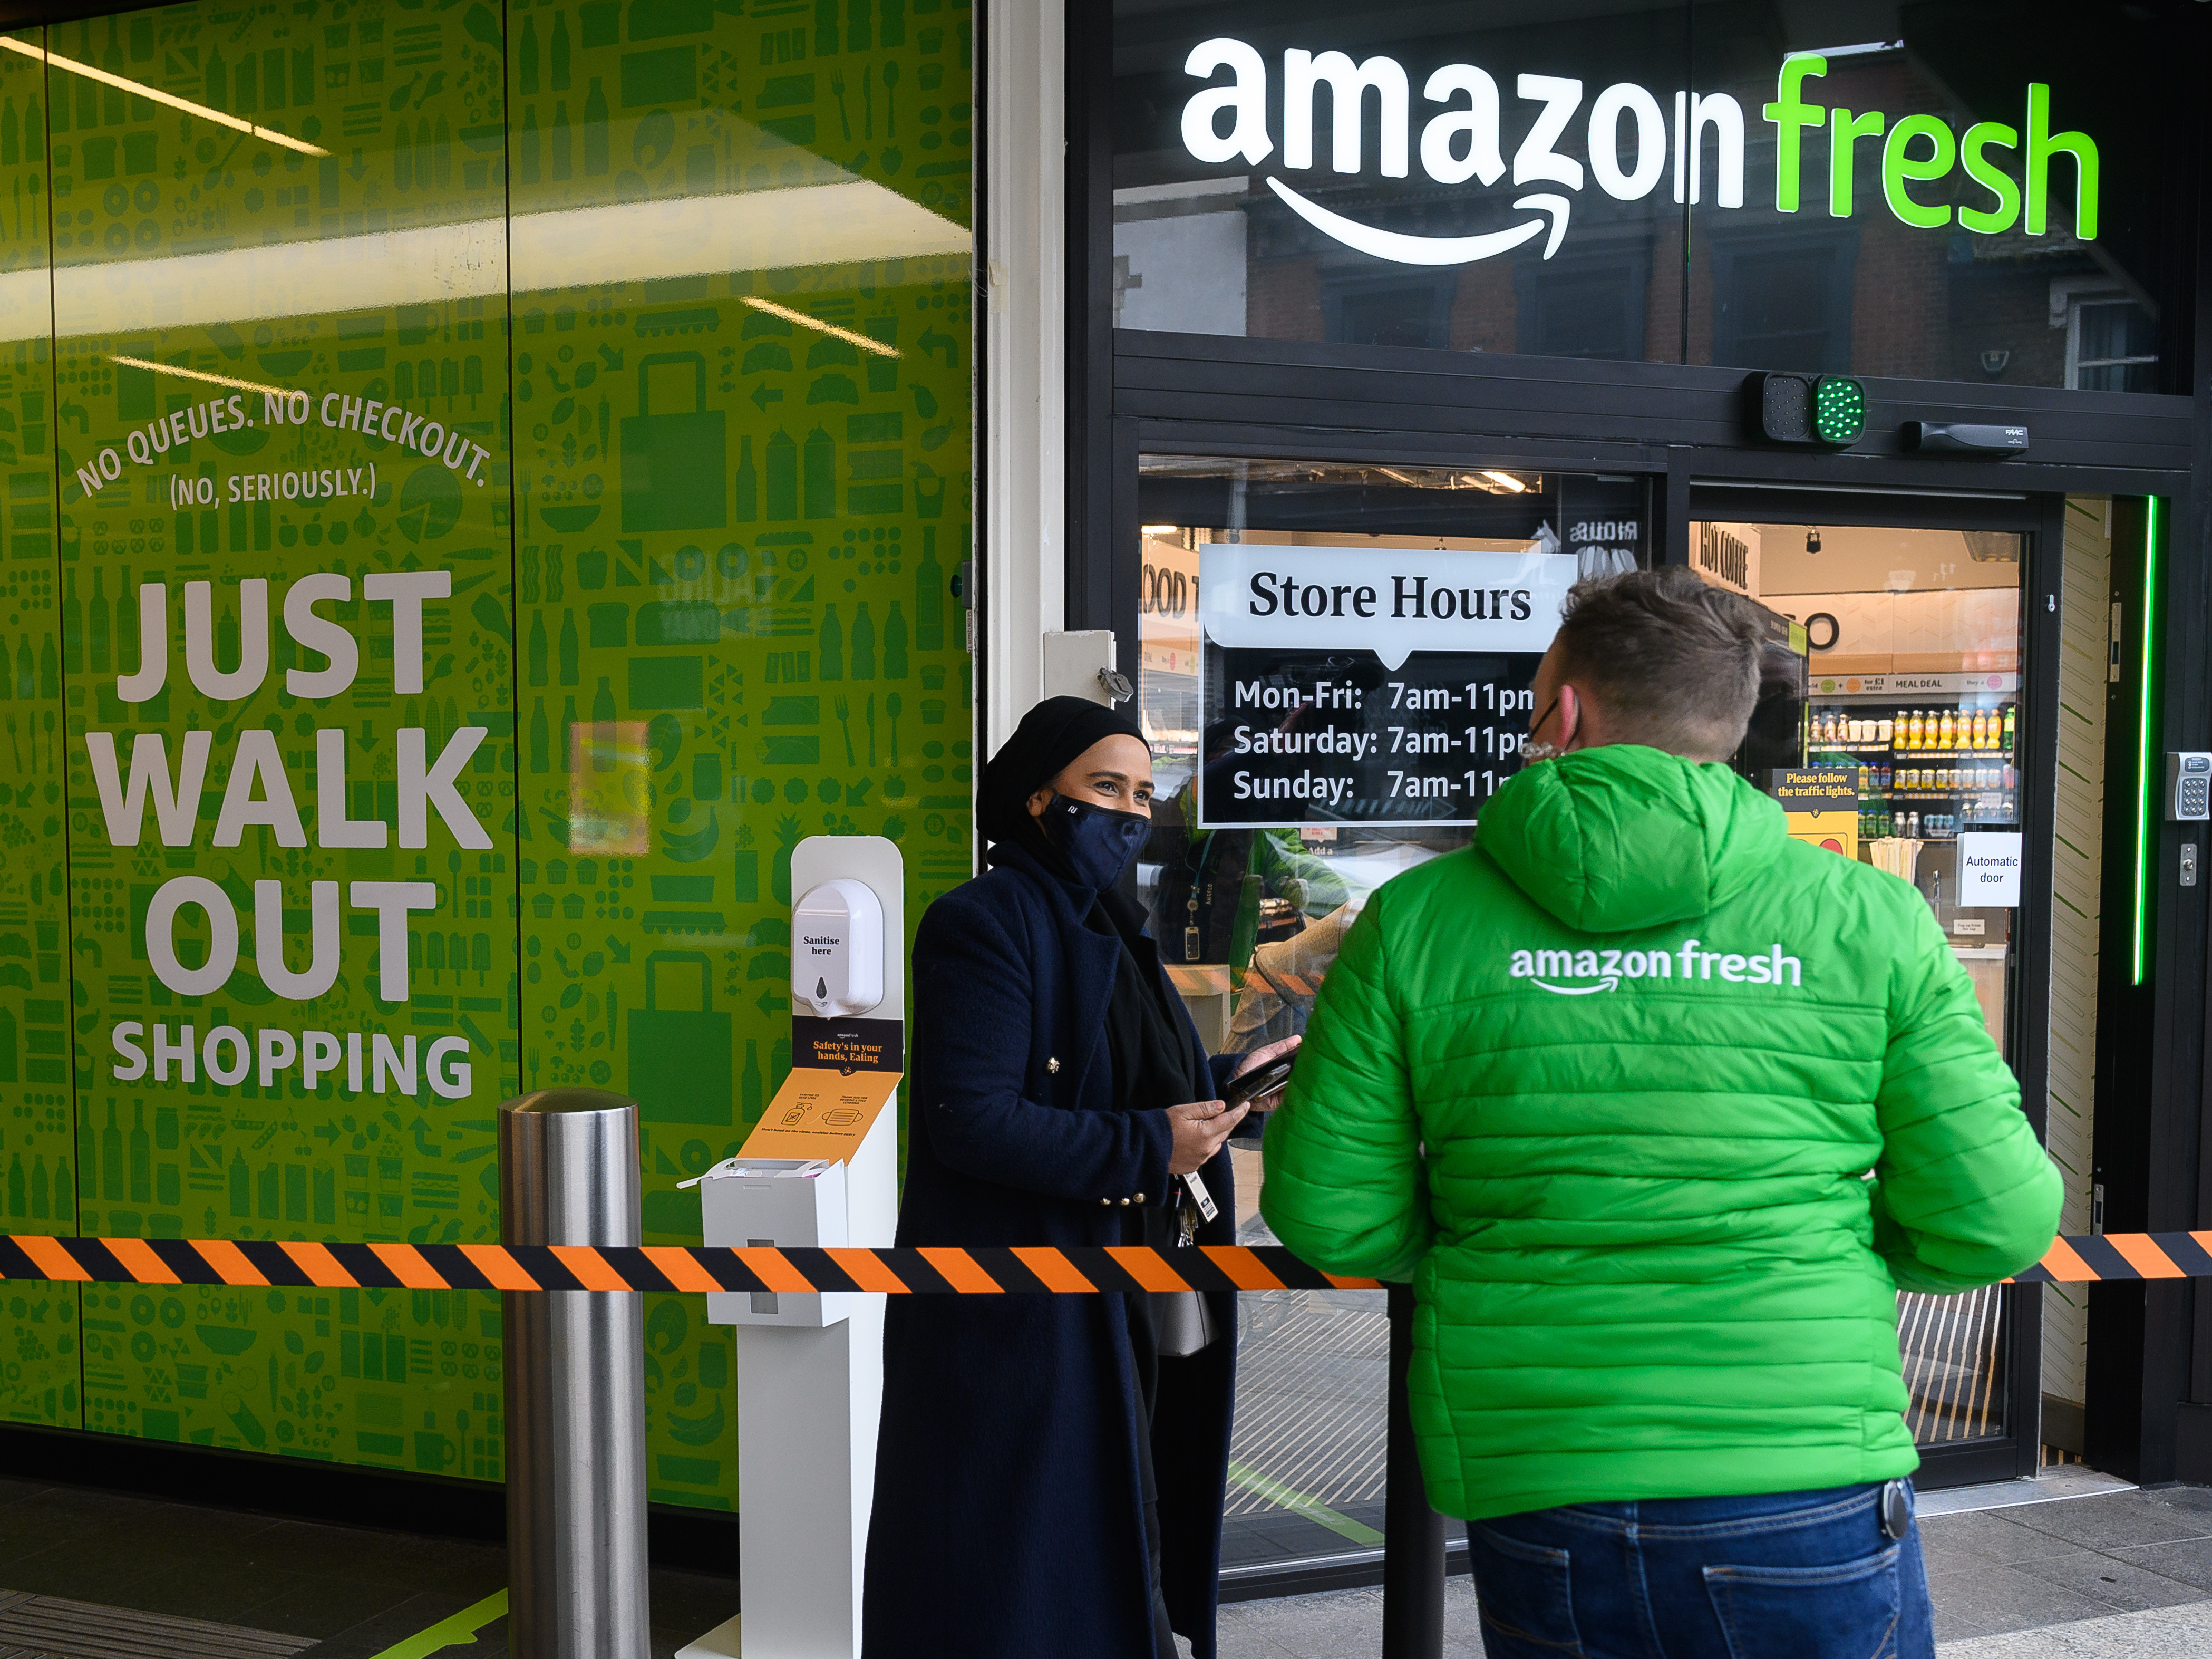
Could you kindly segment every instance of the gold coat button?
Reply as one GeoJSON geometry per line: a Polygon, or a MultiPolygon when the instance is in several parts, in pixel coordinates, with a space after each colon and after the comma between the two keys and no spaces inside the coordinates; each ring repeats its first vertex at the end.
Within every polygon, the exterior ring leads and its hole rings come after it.
{"type": "Polygon", "coordinates": [[[1108,1197],[1102,1197],[1099,1201],[1102,1206],[1108,1206],[1111,1205],[1113,1200],[1108,1197]]]}
{"type": "Polygon", "coordinates": [[[1134,1195],[1134,1203],[1140,1205],[1146,1203],[1146,1196],[1144,1193],[1140,1192],[1134,1195]]]}
{"type": "Polygon", "coordinates": [[[1056,1057],[1048,1057],[1047,1064],[1047,1069],[1049,1073],[1056,1074],[1060,1068],[1060,1063],[1056,1057]]]}

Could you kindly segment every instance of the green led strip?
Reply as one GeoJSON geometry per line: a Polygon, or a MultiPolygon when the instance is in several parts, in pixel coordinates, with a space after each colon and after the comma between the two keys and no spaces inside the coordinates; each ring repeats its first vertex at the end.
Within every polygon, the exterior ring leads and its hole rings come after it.
{"type": "Polygon", "coordinates": [[[2141,683],[2138,732],[2138,807],[2132,983],[2140,985],[2144,979],[2149,923],[2150,863],[2154,854],[2154,811],[2152,739],[2156,586],[2155,582],[2160,498],[2147,497],[2141,633],[2141,683]]]}

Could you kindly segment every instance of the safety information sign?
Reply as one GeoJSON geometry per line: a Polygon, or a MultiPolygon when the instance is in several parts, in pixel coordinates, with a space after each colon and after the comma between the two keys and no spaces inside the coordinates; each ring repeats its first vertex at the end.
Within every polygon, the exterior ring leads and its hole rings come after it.
{"type": "Polygon", "coordinates": [[[861,1071],[849,1075],[834,1071],[796,1067],[790,1073],[742,1146],[743,1157],[850,1160],[884,1105],[891,1099],[902,1074],[895,1071],[861,1071]]]}

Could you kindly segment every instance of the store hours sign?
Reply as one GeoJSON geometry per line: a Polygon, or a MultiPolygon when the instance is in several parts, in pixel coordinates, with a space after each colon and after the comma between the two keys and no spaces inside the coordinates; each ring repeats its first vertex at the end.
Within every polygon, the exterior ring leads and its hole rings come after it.
{"type": "Polygon", "coordinates": [[[1516,768],[1532,709],[1529,684],[1579,568],[1574,556],[1209,543],[1199,550],[1206,720],[1198,782],[1200,827],[1270,827],[1338,823],[1438,827],[1472,823],[1481,804],[1516,768]]]}

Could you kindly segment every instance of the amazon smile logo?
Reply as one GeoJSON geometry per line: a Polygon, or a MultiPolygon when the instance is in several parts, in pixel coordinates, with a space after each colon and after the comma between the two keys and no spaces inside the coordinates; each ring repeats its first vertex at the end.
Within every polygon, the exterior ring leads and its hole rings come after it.
{"type": "MultiPolygon", "coordinates": [[[[1395,264],[1443,267],[1491,258],[1543,238],[1542,259],[1557,254],[1587,185],[1617,202],[1640,201],[1670,177],[1675,204],[1703,202],[1711,155],[1711,205],[1732,210],[1744,206],[1747,112],[1729,94],[1674,91],[1669,111],[1653,90],[1632,82],[1611,83],[1586,101],[1582,78],[1524,73],[1514,77],[1514,97],[1534,112],[1508,166],[1502,143],[1504,101],[1496,77],[1474,64],[1445,64],[1420,84],[1425,111],[1416,140],[1412,76],[1395,58],[1291,48],[1280,55],[1281,172],[1297,174],[1316,168],[1316,98],[1328,92],[1329,170],[1337,175],[1360,175],[1371,131],[1382,179],[1409,179],[1415,159],[1428,179],[1442,185],[1510,184],[1517,222],[1474,235],[1425,235],[1383,228],[1329,210],[1274,172],[1263,176],[1272,194],[1314,229],[1358,252],[1395,264]],[[1559,149],[1579,120],[1583,161],[1559,149]]],[[[1902,224],[1934,229],[1954,222],[1973,234],[1998,234],[2024,218],[2027,235],[2045,234],[2050,168],[2058,156],[2070,158],[2075,172],[2075,234],[2084,241],[2096,238],[2100,178],[2098,148],[2085,132],[2051,132],[2050,88],[2028,85],[2024,131],[1988,120],[1957,131],[1937,116],[1832,110],[1806,100],[1807,84],[1826,76],[1827,58],[1807,52],[1784,59],[1761,116],[1774,127],[1775,210],[1798,212],[1802,150],[1828,131],[1828,216],[1851,217],[1858,144],[1879,140],[1883,202],[1902,224]],[[1977,190],[1936,187],[1922,201],[1908,189],[1945,178],[1957,163],[1977,190]]],[[[1259,167],[1274,155],[1269,64],[1249,43],[1219,36],[1200,42],[1185,59],[1186,74],[1213,83],[1194,94],[1181,112],[1185,150],[1200,163],[1259,167]]]]}
{"type": "Polygon", "coordinates": [[[1706,950],[1700,940],[1691,938],[1674,951],[1516,949],[1510,954],[1509,978],[1530,981],[1537,988],[1561,996],[1585,996],[1615,991],[1624,983],[1652,980],[1718,980],[1735,984],[1801,987],[1802,971],[1801,959],[1786,954],[1778,941],[1755,955],[1706,950]]]}

